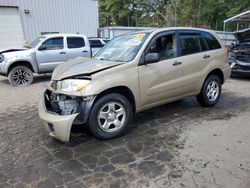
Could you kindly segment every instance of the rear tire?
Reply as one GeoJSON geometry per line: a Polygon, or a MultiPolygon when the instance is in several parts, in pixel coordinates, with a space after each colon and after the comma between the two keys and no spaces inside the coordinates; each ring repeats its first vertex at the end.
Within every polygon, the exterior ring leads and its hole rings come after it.
{"type": "Polygon", "coordinates": [[[127,98],[122,95],[118,94],[107,94],[96,101],[93,106],[91,110],[90,115],[88,122],[88,127],[89,129],[97,139],[104,140],[112,139],[120,136],[126,133],[133,118],[133,110],[131,104],[128,100],[127,98]]]}
{"type": "Polygon", "coordinates": [[[205,81],[201,90],[200,94],[196,97],[198,102],[204,107],[211,107],[215,105],[218,101],[220,97],[221,93],[221,81],[219,77],[215,75],[210,75],[205,81]]]}
{"type": "Polygon", "coordinates": [[[13,68],[12,68],[8,75],[8,78],[9,82],[13,87],[24,86],[30,85],[33,81],[34,78],[33,73],[30,68],[29,68],[25,66],[17,66],[13,68]]]}

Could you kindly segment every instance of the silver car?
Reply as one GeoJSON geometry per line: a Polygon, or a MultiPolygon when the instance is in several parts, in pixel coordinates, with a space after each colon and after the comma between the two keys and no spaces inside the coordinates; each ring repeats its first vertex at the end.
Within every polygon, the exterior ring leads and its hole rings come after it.
{"type": "Polygon", "coordinates": [[[88,39],[85,35],[73,34],[50,34],[48,35],[44,35],[39,37],[29,44],[27,48],[23,49],[14,49],[2,51],[0,58],[0,74],[8,77],[9,81],[12,86],[19,86],[28,85],[33,82],[33,73],[47,73],[51,72],[59,65],[65,61],[79,57],[91,57],[91,51],[88,39]]]}
{"type": "Polygon", "coordinates": [[[91,47],[93,57],[106,43],[107,43],[111,40],[110,39],[94,38],[89,38],[90,47],[91,47]]]}

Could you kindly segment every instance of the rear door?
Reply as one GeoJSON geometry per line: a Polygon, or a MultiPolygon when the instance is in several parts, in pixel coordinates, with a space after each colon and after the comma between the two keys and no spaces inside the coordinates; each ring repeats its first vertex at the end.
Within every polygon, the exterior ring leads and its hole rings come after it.
{"type": "Polygon", "coordinates": [[[44,41],[38,49],[36,53],[36,58],[38,63],[39,71],[42,72],[49,72],[54,70],[56,66],[57,66],[67,60],[66,53],[65,45],[63,36],[59,36],[61,37],[56,37],[50,38],[44,41]]]}
{"type": "Polygon", "coordinates": [[[145,55],[149,53],[158,53],[160,57],[160,61],[156,63],[151,64],[141,65],[138,67],[139,73],[140,93],[141,99],[141,103],[142,107],[146,107],[147,105],[151,105],[159,103],[167,99],[175,98],[182,95],[183,79],[183,69],[182,64],[179,60],[176,43],[176,35],[174,31],[168,32],[161,33],[155,36],[149,44],[144,53],[145,55]]]}
{"type": "Polygon", "coordinates": [[[72,59],[79,57],[90,57],[90,49],[87,41],[85,41],[84,37],[72,36],[68,36],[67,38],[66,36],[66,41],[67,45],[66,46],[67,60],[72,59]]]}
{"type": "Polygon", "coordinates": [[[212,59],[211,57],[212,55],[207,46],[200,32],[192,30],[188,31],[188,29],[187,31],[182,30],[178,32],[178,44],[180,51],[180,56],[178,60],[182,62],[183,72],[183,83],[185,86],[183,92],[187,94],[191,94],[195,92],[200,89],[199,86],[200,81],[203,80],[204,76],[206,76],[207,68],[208,66],[212,66],[212,59]]]}
{"type": "Polygon", "coordinates": [[[220,44],[217,38],[210,33],[203,31],[205,32],[201,32],[204,39],[208,47],[208,50],[210,50],[206,52],[210,57],[210,61],[213,61],[214,64],[212,65],[214,66],[222,69],[227,68],[228,64],[228,60],[227,49],[223,44],[220,44]]]}

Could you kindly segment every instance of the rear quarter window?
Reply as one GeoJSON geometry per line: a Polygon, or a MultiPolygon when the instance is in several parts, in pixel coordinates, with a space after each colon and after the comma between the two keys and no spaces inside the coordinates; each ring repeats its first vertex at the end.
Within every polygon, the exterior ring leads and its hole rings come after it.
{"type": "Polygon", "coordinates": [[[202,33],[202,34],[205,40],[206,41],[209,48],[209,50],[220,49],[221,47],[220,43],[218,41],[212,34],[205,32],[202,33]]]}

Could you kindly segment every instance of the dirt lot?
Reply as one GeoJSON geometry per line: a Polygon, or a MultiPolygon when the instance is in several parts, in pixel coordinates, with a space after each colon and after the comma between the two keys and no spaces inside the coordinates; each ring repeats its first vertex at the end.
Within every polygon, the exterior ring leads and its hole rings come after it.
{"type": "Polygon", "coordinates": [[[12,88],[8,83],[5,77],[0,77],[0,187],[42,187],[46,188],[55,187],[153,187],[229,187],[250,188],[250,182],[250,88],[250,79],[231,79],[224,85],[221,100],[214,108],[201,108],[193,97],[146,111],[137,115],[129,133],[121,138],[103,142],[97,140],[79,131],[73,134],[70,142],[65,144],[48,137],[42,130],[36,107],[39,99],[49,80],[49,77],[38,77],[32,86],[25,88],[12,88]]]}

